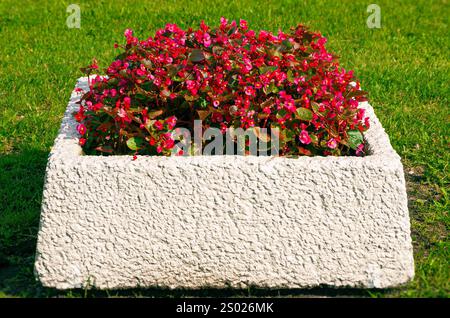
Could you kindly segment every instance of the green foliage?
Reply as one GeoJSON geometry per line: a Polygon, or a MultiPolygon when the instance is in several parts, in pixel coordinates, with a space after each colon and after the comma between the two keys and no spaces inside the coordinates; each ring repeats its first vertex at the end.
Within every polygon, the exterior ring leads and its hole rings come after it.
{"type": "Polygon", "coordinates": [[[349,138],[348,142],[349,146],[353,149],[355,149],[362,143],[363,139],[363,137],[360,131],[358,130],[353,130],[348,132],[349,138]]]}
{"type": "Polygon", "coordinates": [[[309,121],[313,118],[313,114],[311,110],[308,109],[303,107],[298,107],[296,111],[296,116],[297,118],[302,120],[309,121]]]}

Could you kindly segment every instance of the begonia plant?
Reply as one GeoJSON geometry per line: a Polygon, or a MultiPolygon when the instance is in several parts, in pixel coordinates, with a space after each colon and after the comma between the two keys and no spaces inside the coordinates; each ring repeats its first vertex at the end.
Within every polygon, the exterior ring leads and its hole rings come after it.
{"type": "Polygon", "coordinates": [[[224,132],[229,127],[246,129],[254,127],[279,129],[280,155],[286,156],[309,155],[364,155],[364,132],[369,128],[369,120],[358,104],[367,99],[367,93],[362,90],[352,71],[347,71],[340,67],[336,56],[325,49],[326,38],[302,25],[292,28],[287,33],[280,31],[276,34],[266,31],[255,32],[249,28],[246,21],[242,20],[238,23],[221,18],[219,27],[212,28],[201,21],[199,28],[183,30],[174,24],[169,24],[156,32],[155,36],[141,41],[128,28],[125,32],[126,44],[114,46],[122,51],[106,70],[106,76],[91,76],[98,68],[96,61],[82,70],[90,76],[89,90],[82,93],[79,111],[74,114],[80,136],[80,145],[87,154],[170,155],[175,144],[172,133],[178,127],[193,129],[194,120],[202,120],[203,130],[213,126],[224,132]]]}

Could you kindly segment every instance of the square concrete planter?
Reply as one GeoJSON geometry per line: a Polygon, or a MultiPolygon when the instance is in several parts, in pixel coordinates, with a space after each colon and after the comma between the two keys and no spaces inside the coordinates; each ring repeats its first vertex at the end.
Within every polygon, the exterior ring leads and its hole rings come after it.
{"type": "MultiPolygon", "coordinates": [[[[295,159],[276,157],[208,156],[200,157],[140,157],[134,162],[130,156],[82,156],[72,114],[77,107],[78,94],[73,93],[49,159],[46,174],[35,266],[36,277],[46,286],[60,289],[90,287],[103,289],[158,286],[174,288],[229,287],[247,287],[300,288],[324,285],[338,287],[391,287],[408,282],[414,276],[414,267],[403,169],[399,157],[392,148],[388,138],[369,104],[362,103],[371,119],[371,128],[365,135],[371,154],[365,157],[302,157],[295,159]]],[[[86,79],[80,79],[77,86],[86,88],[86,79]]]]}

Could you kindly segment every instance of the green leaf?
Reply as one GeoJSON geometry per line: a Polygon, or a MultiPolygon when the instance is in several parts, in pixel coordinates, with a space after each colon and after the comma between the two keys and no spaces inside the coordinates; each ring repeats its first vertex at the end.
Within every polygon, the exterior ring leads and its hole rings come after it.
{"type": "Polygon", "coordinates": [[[224,50],[222,47],[215,45],[217,46],[213,46],[212,49],[213,54],[217,55],[221,55],[224,50]]]}
{"type": "Polygon", "coordinates": [[[141,93],[136,93],[134,96],[135,99],[144,100],[148,99],[147,98],[147,96],[141,93]]]}
{"type": "Polygon", "coordinates": [[[133,138],[129,138],[126,143],[129,149],[134,150],[138,150],[141,146],[143,142],[143,139],[138,137],[131,137],[133,138]]]}
{"type": "Polygon", "coordinates": [[[148,114],[148,118],[150,119],[154,119],[162,114],[163,114],[164,111],[162,110],[157,110],[153,111],[150,111],[148,114]]]}
{"type": "Polygon", "coordinates": [[[282,57],[282,53],[280,52],[281,46],[278,46],[277,49],[271,49],[267,50],[267,54],[271,57],[275,56],[280,58],[282,57]]]}
{"type": "Polygon", "coordinates": [[[313,112],[309,109],[302,107],[298,107],[296,111],[296,118],[303,120],[308,121],[312,120],[313,116],[313,112]]]}
{"type": "Polygon", "coordinates": [[[264,74],[270,71],[272,72],[274,71],[279,67],[275,66],[261,66],[263,67],[259,67],[260,74],[264,74]]]}
{"type": "Polygon", "coordinates": [[[355,149],[362,143],[363,143],[363,136],[359,130],[351,130],[347,132],[348,138],[348,144],[350,148],[355,149]]]}
{"type": "Polygon", "coordinates": [[[284,109],[280,109],[277,114],[276,117],[280,119],[281,118],[285,117],[287,113],[288,112],[284,109]]]}
{"type": "Polygon", "coordinates": [[[167,69],[168,74],[171,78],[175,76],[178,72],[179,71],[179,67],[176,66],[172,64],[170,64],[166,66],[166,71],[167,69]]]}
{"type": "Polygon", "coordinates": [[[320,114],[319,109],[320,105],[319,104],[315,102],[311,102],[311,107],[314,112],[314,113],[319,114],[320,114]]]}
{"type": "Polygon", "coordinates": [[[283,46],[288,50],[292,49],[293,45],[289,40],[283,40],[282,43],[283,46]]]}
{"type": "Polygon", "coordinates": [[[318,139],[317,135],[313,134],[314,133],[309,133],[309,135],[313,144],[317,145],[319,140],[318,139]]]}
{"type": "Polygon", "coordinates": [[[229,36],[233,34],[234,34],[237,29],[237,27],[234,27],[230,28],[230,29],[227,34],[229,36]]]}
{"type": "Polygon", "coordinates": [[[291,141],[295,140],[296,136],[295,132],[291,130],[285,130],[285,141],[291,141]]]}
{"type": "Polygon", "coordinates": [[[189,56],[189,60],[195,63],[197,63],[201,62],[205,60],[205,57],[203,51],[200,49],[193,49],[190,55],[189,56]]]}
{"type": "Polygon", "coordinates": [[[140,62],[143,64],[144,64],[144,66],[148,68],[152,68],[153,66],[153,62],[152,64],[151,60],[147,59],[145,59],[140,62]]]}
{"type": "Polygon", "coordinates": [[[270,93],[274,93],[275,94],[279,92],[279,90],[277,86],[276,86],[274,82],[271,82],[268,87],[266,87],[263,89],[266,94],[270,93]]]}
{"type": "Polygon", "coordinates": [[[293,83],[295,79],[293,74],[292,70],[288,70],[287,74],[287,78],[289,82],[293,83]]]}
{"type": "Polygon", "coordinates": [[[126,58],[128,54],[128,52],[124,52],[116,56],[114,60],[122,60],[126,58]]]}

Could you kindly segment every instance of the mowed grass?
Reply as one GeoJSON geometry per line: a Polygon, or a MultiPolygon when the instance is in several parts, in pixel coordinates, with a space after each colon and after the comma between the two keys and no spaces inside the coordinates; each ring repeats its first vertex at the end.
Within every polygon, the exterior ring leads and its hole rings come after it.
{"type": "Polygon", "coordinates": [[[0,4],[0,291],[0,297],[23,296],[106,296],[110,295],[145,296],[179,296],[184,295],[219,296],[287,295],[291,296],[314,295],[331,295],[445,297],[450,296],[449,251],[449,93],[449,21],[450,13],[448,1],[375,1],[381,7],[382,29],[370,29],[366,27],[367,7],[373,1],[347,1],[342,4],[336,1],[185,1],[77,1],[81,8],[81,29],[69,29],[66,25],[68,1],[19,1],[2,0],[0,4]],[[247,19],[251,28],[275,31],[302,23],[322,32],[329,39],[328,48],[341,56],[341,63],[345,68],[354,70],[364,89],[369,92],[371,101],[395,148],[402,158],[407,179],[416,269],[416,278],[405,287],[389,290],[336,290],[316,289],[304,291],[230,290],[206,290],[195,293],[190,291],[138,290],[124,292],[96,293],[80,291],[60,292],[43,288],[33,278],[33,265],[46,161],[76,78],[82,75],[78,69],[88,64],[94,56],[104,69],[118,52],[112,47],[115,41],[123,42],[123,29],[132,28],[139,37],[148,37],[168,22],[176,23],[182,27],[197,26],[202,19],[212,25],[217,25],[221,16],[231,19],[247,19]]]}

